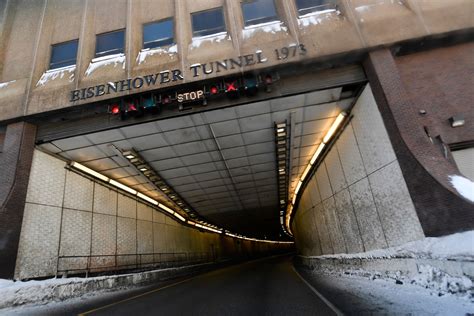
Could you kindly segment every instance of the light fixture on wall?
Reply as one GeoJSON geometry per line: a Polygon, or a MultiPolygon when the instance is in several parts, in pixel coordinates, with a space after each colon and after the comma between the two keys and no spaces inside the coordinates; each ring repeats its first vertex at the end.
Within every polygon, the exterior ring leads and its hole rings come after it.
{"type": "Polygon", "coordinates": [[[461,115],[456,115],[449,118],[450,123],[452,128],[463,126],[465,124],[465,120],[463,116],[461,115]]]}
{"type": "Polygon", "coordinates": [[[321,154],[326,147],[328,143],[332,140],[334,136],[348,116],[348,113],[342,111],[336,118],[326,133],[310,160],[309,163],[304,170],[298,181],[295,189],[293,193],[291,203],[290,202],[286,209],[285,222],[285,227],[288,232],[292,234],[290,225],[292,212],[298,196],[298,194],[303,184],[313,168],[321,154]]]}

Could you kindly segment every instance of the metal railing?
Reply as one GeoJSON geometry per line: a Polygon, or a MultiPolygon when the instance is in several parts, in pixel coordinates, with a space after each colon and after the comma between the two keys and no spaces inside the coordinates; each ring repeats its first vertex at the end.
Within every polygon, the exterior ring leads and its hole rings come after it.
{"type": "Polygon", "coordinates": [[[176,253],[159,253],[127,254],[97,255],[75,256],[59,256],[56,272],[56,275],[81,274],[97,273],[104,272],[129,270],[152,269],[158,269],[175,267],[210,262],[214,262],[216,258],[212,252],[178,252],[176,253]]]}

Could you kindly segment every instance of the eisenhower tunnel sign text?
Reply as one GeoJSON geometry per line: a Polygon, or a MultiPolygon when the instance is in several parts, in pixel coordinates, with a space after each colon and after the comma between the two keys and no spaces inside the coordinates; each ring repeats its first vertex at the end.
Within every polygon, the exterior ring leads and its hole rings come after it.
{"type": "MultiPolygon", "coordinates": [[[[171,82],[175,82],[184,80],[183,70],[178,69],[165,70],[158,73],[130,78],[123,80],[116,81],[71,91],[70,98],[70,102],[78,101],[115,93],[134,90],[146,87],[161,85],[171,82]]],[[[239,56],[235,58],[229,58],[221,61],[217,61],[206,63],[199,63],[188,66],[193,78],[208,74],[219,73],[254,65],[266,63],[268,59],[261,50],[255,53],[239,56]]],[[[297,45],[289,45],[289,46],[274,50],[275,56],[278,61],[282,61],[286,59],[294,58],[298,56],[302,56],[306,54],[306,49],[303,44],[297,45]]]]}

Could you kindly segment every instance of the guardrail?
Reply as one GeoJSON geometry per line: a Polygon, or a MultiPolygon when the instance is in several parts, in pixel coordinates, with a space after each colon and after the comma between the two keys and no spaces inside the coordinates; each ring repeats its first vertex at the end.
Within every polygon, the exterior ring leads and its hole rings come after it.
{"type": "Polygon", "coordinates": [[[175,267],[210,262],[214,262],[216,258],[212,252],[179,252],[177,253],[155,253],[133,254],[94,255],[78,256],[59,256],[56,272],[56,275],[80,274],[85,273],[86,277],[90,273],[127,270],[135,270],[145,268],[149,269],[153,268],[157,269],[175,267]]]}

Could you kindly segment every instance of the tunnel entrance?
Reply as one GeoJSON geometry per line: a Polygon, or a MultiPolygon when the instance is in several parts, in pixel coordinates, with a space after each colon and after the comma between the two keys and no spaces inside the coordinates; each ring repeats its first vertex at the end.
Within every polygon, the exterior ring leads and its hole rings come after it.
{"type": "Polygon", "coordinates": [[[39,145],[39,149],[71,162],[79,163],[164,205],[181,209],[182,214],[198,222],[202,219],[214,227],[261,239],[283,240],[288,237],[282,231],[282,188],[288,192],[294,191],[299,179],[322,138],[340,112],[347,110],[355,100],[365,80],[358,67],[350,70],[352,80],[347,81],[347,72],[335,82],[325,82],[325,88],[317,89],[319,84],[313,84],[306,78],[290,77],[287,85],[284,80],[273,88],[275,93],[255,100],[247,97],[216,108],[208,106],[195,112],[164,119],[157,116],[157,120],[68,137],[48,140],[39,145]],[[277,124],[285,124],[286,130],[285,159],[287,163],[283,170],[279,156],[283,149],[277,146],[277,124]],[[142,161],[140,165],[134,164],[126,156],[132,152],[142,161]],[[163,187],[150,180],[149,171],[163,180],[163,187]],[[287,175],[283,184],[279,177],[283,173],[287,175]]]}

